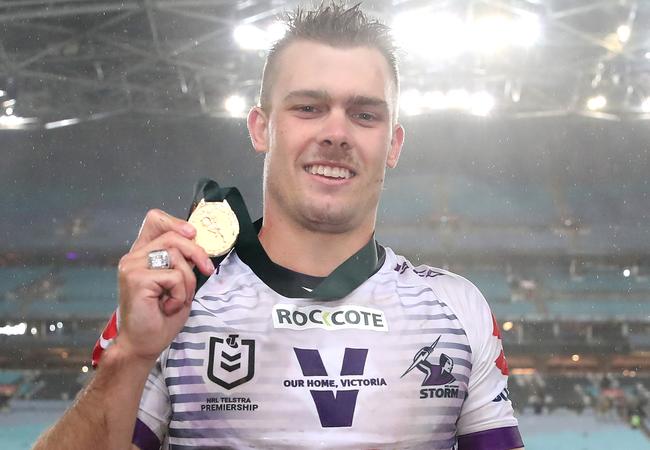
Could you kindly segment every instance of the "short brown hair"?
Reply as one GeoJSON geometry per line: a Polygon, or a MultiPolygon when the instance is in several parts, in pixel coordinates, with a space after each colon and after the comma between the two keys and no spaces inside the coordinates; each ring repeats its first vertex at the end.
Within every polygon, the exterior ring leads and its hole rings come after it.
{"type": "Polygon", "coordinates": [[[396,97],[399,90],[399,76],[396,49],[389,28],[378,20],[369,17],[360,9],[360,2],[349,8],[339,1],[333,1],[326,5],[322,3],[315,10],[306,10],[300,7],[289,13],[286,18],[287,30],[283,38],[277,41],[268,53],[263,73],[260,95],[260,106],[265,110],[270,111],[270,93],[272,86],[276,63],[282,50],[292,43],[301,40],[323,43],[335,47],[348,47],[365,46],[379,50],[386,59],[391,69],[394,79],[396,97]]]}

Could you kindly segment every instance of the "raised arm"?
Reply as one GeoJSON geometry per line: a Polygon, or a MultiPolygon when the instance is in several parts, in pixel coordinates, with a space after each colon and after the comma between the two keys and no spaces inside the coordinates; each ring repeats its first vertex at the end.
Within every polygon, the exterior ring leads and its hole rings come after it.
{"type": "Polygon", "coordinates": [[[103,449],[120,450],[131,448],[131,442],[139,404],[146,380],[158,357],[182,328],[189,315],[196,283],[192,268],[194,264],[208,276],[214,268],[205,251],[192,241],[195,232],[188,223],[158,210],[152,210],[147,215],[138,238],[129,252],[120,260],[118,271],[120,318],[120,331],[115,343],[107,350],[94,377],[78,396],[75,402],[54,426],[45,432],[35,444],[34,450],[64,449],[69,450],[103,449]],[[148,253],[160,249],[168,250],[170,257],[170,267],[166,269],[152,269],[148,267],[148,253]]]}

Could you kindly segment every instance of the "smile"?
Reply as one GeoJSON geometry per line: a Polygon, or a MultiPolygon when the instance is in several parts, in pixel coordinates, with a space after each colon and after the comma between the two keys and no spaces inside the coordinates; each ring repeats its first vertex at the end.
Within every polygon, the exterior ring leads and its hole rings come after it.
{"type": "Polygon", "coordinates": [[[322,165],[308,165],[303,169],[308,173],[315,175],[319,175],[330,178],[341,179],[348,179],[353,177],[356,174],[347,168],[322,165]]]}

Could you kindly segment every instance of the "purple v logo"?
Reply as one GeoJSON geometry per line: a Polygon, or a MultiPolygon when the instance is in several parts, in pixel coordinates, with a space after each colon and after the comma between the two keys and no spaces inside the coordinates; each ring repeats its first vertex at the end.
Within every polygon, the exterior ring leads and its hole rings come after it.
{"type": "MultiPolygon", "coordinates": [[[[357,397],[359,389],[351,390],[310,390],[313,399],[319,416],[322,427],[348,427],[352,426],[357,397]]],[[[304,376],[309,377],[327,377],[328,374],[318,350],[294,348],[295,353],[304,376]]],[[[341,376],[354,375],[363,375],[368,349],[360,349],[346,348],[340,374],[341,376]]]]}

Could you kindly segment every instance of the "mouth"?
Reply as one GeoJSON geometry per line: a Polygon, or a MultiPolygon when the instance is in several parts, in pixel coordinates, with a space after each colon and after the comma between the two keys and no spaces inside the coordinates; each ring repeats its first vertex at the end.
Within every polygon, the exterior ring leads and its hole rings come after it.
{"type": "Polygon", "coordinates": [[[337,180],[346,180],[354,177],[356,174],[355,172],[345,167],[319,164],[313,164],[304,166],[304,171],[312,175],[315,175],[330,179],[337,180]]]}

